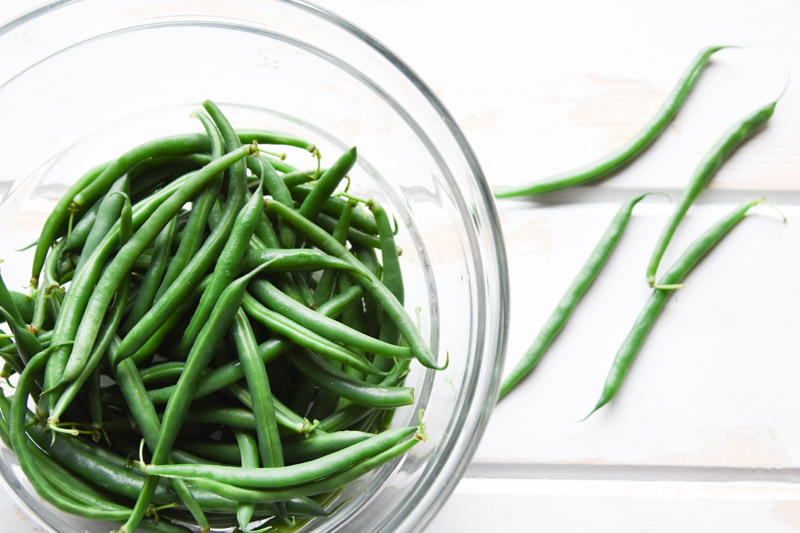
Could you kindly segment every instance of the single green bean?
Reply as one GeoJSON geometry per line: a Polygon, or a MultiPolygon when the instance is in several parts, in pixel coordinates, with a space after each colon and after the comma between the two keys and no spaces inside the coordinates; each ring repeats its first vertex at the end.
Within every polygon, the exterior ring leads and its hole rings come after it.
{"type": "Polygon", "coordinates": [[[304,376],[320,386],[333,391],[340,396],[360,405],[381,408],[393,408],[413,404],[414,398],[414,389],[407,387],[396,387],[373,384],[354,378],[336,369],[316,355],[306,351],[299,351],[294,353],[291,362],[304,376]]]}
{"type": "Polygon", "coordinates": [[[289,497],[318,495],[337,490],[374,469],[404,454],[419,442],[424,437],[415,437],[398,443],[382,452],[367,458],[351,467],[324,479],[285,488],[277,488],[262,490],[243,488],[205,478],[194,478],[192,482],[197,486],[229,498],[235,498],[241,501],[263,502],[268,501],[281,501],[289,497]]]}
{"type": "Polygon", "coordinates": [[[317,459],[289,466],[270,468],[259,468],[247,469],[236,467],[208,465],[139,465],[146,473],[164,476],[195,480],[201,478],[248,488],[281,488],[319,480],[351,467],[365,459],[383,452],[414,434],[418,429],[412,426],[392,429],[338,451],[317,459]]]}
{"type": "MultiPolygon", "coordinates": [[[[239,431],[234,432],[240,454],[242,468],[257,468],[259,465],[259,453],[256,441],[250,434],[239,431]]],[[[255,510],[254,503],[240,503],[237,508],[236,515],[240,531],[247,531],[255,510]]]]}
{"type": "Polygon", "coordinates": [[[629,140],[616,150],[604,157],[585,166],[533,182],[528,185],[495,189],[495,197],[500,198],[542,194],[578,185],[614,174],[633,161],[645,151],[664,131],[677,114],[699,79],[700,75],[709,62],[714,53],[726,47],[722,46],[712,46],[702,50],[681,77],[671,93],[652,119],[629,140]]]}
{"type": "Polygon", "coordinates": [[[244,259],[244,268],[254,268],[268,261],[271,263],[268,272],[312,272],[326,269],[355,271],[354,267],[345,261],[314,249],[303,248],[287,249],[266,248],[262,249],[249,249],[244,259]]]}
{"type": "Polygon", "coordinates": [[[272,394],[266,369],[258,354],[257,342],[251,326],[244,312],[240,309],[236,315],[232,333],[245,377],[253,399],[253,413],[256,423],[256,430],[258,438],[258,448],[261,459],[261,464],[265,467],[278,467],[283,466],[283,454],[272,399],[272,394]]]}
{"type": "Polygon", "coordinates": [[[322,209],[323,205],[337,187],[341,181],[353,167],[357,160],[357,149],[354,147],[344,153],[317,181],[313,188],[301,203],[298,210],[301,215],[311,220],[315,219],[322,209]]]}
{"type": "Polygon", "coordinates": [[[531,345],[511,372],[504,379],[500,388],[499,399],[501,400],[523,380],[539,363],[546,351],[566,324],[579,302],[597,278],[619,242],[630,220],[634,207],[648,194],[643,194],[624,202],[619,208],[609,225],[576,277],[560,300],[557,306],[531,345]]]}

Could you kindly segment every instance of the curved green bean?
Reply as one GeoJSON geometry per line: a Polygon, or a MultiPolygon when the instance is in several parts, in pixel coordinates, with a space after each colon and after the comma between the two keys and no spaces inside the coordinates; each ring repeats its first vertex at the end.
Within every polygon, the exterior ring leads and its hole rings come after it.
{"type": "Polygon", "coordinates": [[[699,79],[700,75],[714,53],[726,47],[722,46],[712,46],[702,50],[681,77],[671,93],[652,119],[632,138],[612,153],[583,167],[536,181],[527,185],[495,189],[495,197],[502,198],[536,195],[542,194],[574,186],[605,177],[617,172],[640,156],[664,131],[677,114],[699,79]]]}
{"type": "Polygon", "coordinates": [[[538,364],[546,351],[566,324],[575,308],[597,278],[613,252],[628,224],[634,208],[647,194],[642,194],[623,203],[580,271],[567,290],[531,345],[511,372],[504,378],[500,388],[499,399],[501,400],[523,380],[538,364]]]}

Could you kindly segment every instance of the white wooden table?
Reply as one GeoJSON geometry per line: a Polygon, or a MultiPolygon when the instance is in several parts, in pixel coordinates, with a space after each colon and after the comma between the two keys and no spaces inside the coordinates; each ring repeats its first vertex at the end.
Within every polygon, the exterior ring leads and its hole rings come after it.
{"type": "MultiPolygon", "coordinates": [[[[669,264],[689,241],[735,203],[765,193],[791,220],[784,225],[766,208],[745,222],[687,279],[687,285],[672,300],[646,344],[617,400],[586,422],[576,423],[594,403],[618,346],[647,297],[643,268],[670,206],[657,198],[642,204],[614,257],[536,373],[498,407],[468,473],[428,531],[664,532],[681,531],[800,531],[800,405],[797,296],[800,288],[800,82],[789,83],[769,128],[735,155],[700,198],[676,236],[663,264],[669,264]]],[[[509,201],[500,204],[510,263],[512,301],[508,364],[524,350],[597,240],[621,200],[643,190],[680,191],[700,157],[729,125],[782,91],[790,69],[800,73],[800,4],[794,0],[667,2],[569,0],[469,2],[453,0],[340,0],[324,4],[380,39],[413,67],[444,101],[468,136],[492,185],[518,183],[581,164],[607,152],[633,134],[656,109],[699,48],[711,44],[741,44],[749,48],[718,53],[682,112],[661,140],[637,163],[597,187],[556,194],[545,203],[509,201]]],[[[9,501],[0,503],[0,531],[35,531],[33,523],[9,501]]],[[[0,3],[0,19],[7,19],[37,2],[0,3]]]]}

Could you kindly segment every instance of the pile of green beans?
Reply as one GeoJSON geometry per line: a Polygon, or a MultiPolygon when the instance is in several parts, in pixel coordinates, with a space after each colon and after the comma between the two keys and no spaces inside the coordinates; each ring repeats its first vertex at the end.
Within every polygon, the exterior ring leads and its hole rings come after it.
{"type": "Polygon", "coordinates": [[[356,148],[348,150],[323,171],[315,144],[287,134],[263,130],[235,130],[214,102],[206,101],[196,114],[205,132],[155,139],[90,170],[67,191],[48,218],[35,245],[30,296],[8,290],[0,277],[0,319],[5,325],[0,344],[4,378],[13,383],[13,396],[0,396],[0,438],[15,451],[23,471],[39,495],[59,509],[86,518],[119,522],[119,532],[208,530],[212,527],[235,527],[247,532],[263,526],[286,527],[330,513],[325,504],[356,478],[404,454],[424,437],[423,426],[391,427],[393,410],[414,403],[414,389],[403,385],[414,358],[428,368],[442,369],[403,306],[404,288],[394,231],[382,206],[336,192],[358,160],[356,148]],[[311,171],[298,170],[262,147],[270,145],[304,150],[317,158],[311,171]]]}

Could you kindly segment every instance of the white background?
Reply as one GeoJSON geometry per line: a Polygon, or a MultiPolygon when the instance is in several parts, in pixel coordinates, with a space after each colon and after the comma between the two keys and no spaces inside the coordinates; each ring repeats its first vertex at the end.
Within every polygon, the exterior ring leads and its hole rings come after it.
{"type": "MultiPolygon", "coordinates": [[[[650,336],[617,400],[586,422],[576,423],[594,403],[617,348],[648,295],[644,280],[644,266],[670,206],[656,198],[641,204],[616,254],[534,376],[499,405],[471,468],[428,531],[562,531],[567,532],[800,531],[800,440],[797,296],[800,292],[800,80],[790,81],[769,127],[728,162],[682,225],[663,263],[668,265],[698,233],[738,202],[765,194],[791,218],[783,225],[767,208],[742,223],[687,280],[650,336]]],[[[512,301],[508,364],[522,354],[595,243],[621,200],[645,189],[679,193],[700,157],[729,125],[782,92],[791,71],[800,76],[800,3],[794,0],[661,2],[576,0],[465,2],[453,0],[341,0],[323,5],[364,28],[404,59],[439,95],[465,131],[492,185],[520,183],[588,162],[620,145],[653,114],[699,49],[710,44],[738,44],[748,48],[718,52],[680,115],[658,143],[632,167],[596,187],[556,194],[542,202],[506,201],[499,203],[509,255],[512,301]]],[[[1,531],[36,531],[34,524],[11,502],[0,502],[1,531]]],[[[0,3],[0,21],[39,4],[28,0],[0,3]]]]}

